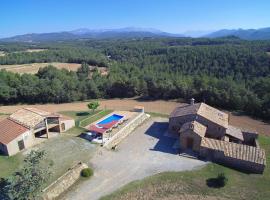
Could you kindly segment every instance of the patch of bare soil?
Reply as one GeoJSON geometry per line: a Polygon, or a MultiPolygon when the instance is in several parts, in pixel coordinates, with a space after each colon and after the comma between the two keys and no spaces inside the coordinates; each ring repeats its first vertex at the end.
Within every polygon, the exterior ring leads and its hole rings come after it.
{"type": "Polygon", "coordinates": [[[35,52],[39,52],[47,50],[48,49],[28,49],[24,52],[31,52],[29,53],[35,52]]]}
{"type": "MultiPolygon", "coordinates": [[[[12,72],[22,74],[24,73],[35,74],[37,73],[39,69],[45,67],[49,65],[52,65],[59,69],[66,69],[70,71],[77,71],[81,64],[77,63],[65,63],[54,62],[50,63],[38,63],[24,64],[6,65],[0,65],[0,70],[3,69],[5,69],[12,72]]],[[[102,67],[90,66],[90,70],[92,70],[97,69],[100,74],[104,76],[108,75],[109,72],[107,68],[106,67],[102,67]]],[[[1,57],[1,53],[0,51],[0,55],[1,57]]]]}
{"type": "Polygon", "coordinates": [[[138,200],[136,199],[145,200],[229,200],[224,198],[219,197],[203,195],[198,195],[182,194],[178,194],[176,195],[170,195],[167,197],[157,198],[149,197],[148,195],[143,197],[138,198],[136,195],[134,196],[123,195],[125,196],[124,198],[120,197],[119,200],[127,200],[125,199],[132,200],[138,200]]]}
{"type": "Polygon", "coordinates": [[[254,119],[248,116],[242,116],[230,115],[230,124],[231,124],[235,126],[239,127],[243,129],[255,131],[257,131],[259,134],[266,135],[270,136],[270,124],[266,122],[262,122],[264,121],[254,119]]]}
{"type": "MultiPolygon", "coordinates": [[[[100,108],[102,109],[107,108],[105,109],[120,110],[130,110],[134,108],[134,106],[139,105],[144,106],[146,112],[153,112],[165,114],[170,114],[175,107],[185,105],[184,103],[180,103],[174,100],[168,101],[161,100],[153,101],[141,101],[134,99],[112,99],[108,100],[100,100],[100,104],[101,104],[100,108]]],[[[4,106],[0,107],[0,113],[11,113],[23,107],[34,107],[46,110],[53,112],[66,111],[83,111],[87,110],[87,102],[77,102],[73,103],[55,104],[31,105],[26,105],[4,106]]],[[[259,120],[256,120],[250,117],[242,115],[243,116],[239,116],[231,114],[230,117],[230,124],[237,126],[243,129],[256,130],[259,134],[268,135],[270,136],[270,124],[259,120]]]]}
{"type": "Polygon", "coordinates": [[[5,56],[6,55],[4,51],[0,51],[0,56],[5,56]]]}
{"type": "Polygon", "coordinates": [[[8,115],[0,115],[0,121],[6,118],[7,118],[8,115]]]}

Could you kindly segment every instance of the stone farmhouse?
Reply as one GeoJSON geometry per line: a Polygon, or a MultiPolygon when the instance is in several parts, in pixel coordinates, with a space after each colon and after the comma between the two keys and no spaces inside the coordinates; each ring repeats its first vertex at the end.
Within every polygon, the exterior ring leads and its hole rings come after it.
{"type": "Polygon", "coordinates": [[[56,113],[52,113],[34,108],[23,108],[10,115],[9,117],[1,121],[0,122],[0,151],[6,155],[11,156],[42,141],[50,137],[56,136],[56,135],[69,129],[76,125],[73,119],[65,117],[61,115],[56,113]]]}
{"type": "Polygon", "coordinates": [[[229,124],[229,115],[204,103],[194,103],[194,99],[191,99],[191,103],[189,105],[178,107],[170,114],[169,123],[169,131],[173,133],[179,134],[180,146],[181,150],[185,150],[190,149],[195,152],[201,157],[210,159],[215,162],[228,166],[250,172],[257,173],[263,173],[266,163],[265,151],[259,147],[259,144],[257,140],[258,136],[257,132],[244,131],[229,124]]]}

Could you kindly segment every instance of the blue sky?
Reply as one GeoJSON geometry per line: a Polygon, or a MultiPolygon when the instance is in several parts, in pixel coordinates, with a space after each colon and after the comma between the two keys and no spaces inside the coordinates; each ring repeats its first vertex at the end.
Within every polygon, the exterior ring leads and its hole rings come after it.
{"type": "Polygon", "coordinates": [[[253,28],[270,27],[270,0],[1,0],[0,8],[0,37],[5,37],[19,34],[32,33],[61,31],[82,28],[98,29],[103,28],[137,27],[154,28],[173,33],[181,33],[186,31],[201,30],[214,30],[226,28],[253,28]]]}

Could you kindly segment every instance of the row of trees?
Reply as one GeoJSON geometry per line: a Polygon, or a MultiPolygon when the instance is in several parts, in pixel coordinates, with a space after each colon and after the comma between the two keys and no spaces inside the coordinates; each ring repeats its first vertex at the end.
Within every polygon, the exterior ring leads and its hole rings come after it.
{"type": "Polygon", "coordinates": [[[85,62],[89,64],[90,65],[104,67],[108,66],[107,65],[107,61],[106,57],[102,54],[96,51],[94,51],[88,48],[63,48],[61,49],[54,49],[46,50],[39,52],[30,52],[22,51],[9,53],[8,52],[6,56],[1,56],[0,59],[0,65],[24,64],[27,63],[37,63],[39,62],[43,63],[48,62],[58,62],[77,63],[81,63],[85,62]]]}
{"type": "Polygon", "coordinates": [[[8,63],[12,61],[13,56],[20,55],[15,62],[28,62],[32,56],[36,62],[48,62],[43,59],[43,55],[52,61],[63,61],[67,62],[76,61],[89,63],[90,58],[99,61],[94,65],[107,66],[109,70],[109,76],[101,76],[97,70],[90,72],[88,65],[84,63],[77,72],[70,72],[66,70],[58,70],[52,66],[41,69],[36,75],[23,74],[19,75],[4,71],[0,72],[0,102],[4,104],[21,102],[28,103],[40,103],[53,102],[57,103],[96,98],[128,97],[139,96],[155,99],[189,98],[193,97],[200,101],[204,101],[212,105],[228,109],[241,110],[255,116],[270,119],[270,56],[265,52],[270,51],[270,41],[245,41],[232,37],[220,39],[180,39],[164,38],[160,39],[112,40],[94,40],[78,41],[53,44],[43,44],[38,48],[47,48],[48,50],[44,52],[21,54],[13,53],[0,59],[8,63]]]}
{"type": "Polygon", "coordinates": [[[231,76],[223,79],[205,75],[198,75],[194,76],[177,74],[157,73],[153,73],[145,75],[141,72],[135,69],[125,73],[125,67],[113,69],[108,77],[100,75],[98,71],[92,72],[91,80],[89,77],[90,72],[87,64],[83,64],[77,73],[64,70],[60,70],[50,66],[40,69],[36,75],[26,74],[20,75],[5,71],[0,71],[0,101],[2,104],[25,103],[44,103],[51,102],[58,103],[89,99],[104,98],[143,96],[148,98],[157,99],[168,99],[183,98],[187,99],[194,97],[198,101],[203,101],[215,106],[222,107],[227,109],[242,110],[252,115],[269,119],[270,115],[270,77],[260,78],[249,84],[249,90],[244,83],[235,82],[231,76]]]}

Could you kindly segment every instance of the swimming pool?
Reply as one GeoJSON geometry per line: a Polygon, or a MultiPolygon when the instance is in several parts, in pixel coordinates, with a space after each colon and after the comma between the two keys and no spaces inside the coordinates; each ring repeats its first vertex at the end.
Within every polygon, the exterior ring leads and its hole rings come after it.
{"type": "Polygon", "coordinates": [[[112,115],[103,120],[96,124],[101,125],[106,124],[111,122],[114,121],[118,121],[124,117],[124,116],[119,115],[115,114],[112,115]]]}

